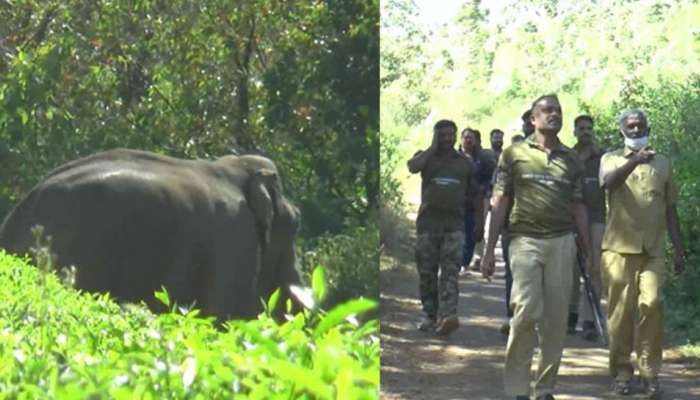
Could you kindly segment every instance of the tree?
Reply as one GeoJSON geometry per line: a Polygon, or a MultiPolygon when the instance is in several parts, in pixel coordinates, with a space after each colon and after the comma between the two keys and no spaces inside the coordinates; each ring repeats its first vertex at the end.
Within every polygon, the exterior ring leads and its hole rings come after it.
{"type": "Polygon", "coordinates": [[[347,0],[336,2],[313,1],[269,2],[258,0],[234,2],[207,0],[201,2],[145,0],[134,2],[104,2],[20,0],[0,3],[0,18],[8,23],[0,26],[0,197],[7,205],[15,202],[48,170],[69,160],[114,147],[133,147],[181,157],[216,157],[233,151],[263,153],[279,163],[290,197],[301,205],[305,215],[303,233],[338,232],[354,224],[366,223],[378,203],[378,3],[347,0]]]}

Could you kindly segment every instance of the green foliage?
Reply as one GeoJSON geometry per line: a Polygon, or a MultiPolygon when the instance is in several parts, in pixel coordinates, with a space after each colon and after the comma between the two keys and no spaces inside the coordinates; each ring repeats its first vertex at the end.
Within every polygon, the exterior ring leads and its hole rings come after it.
{"type": "Polygon", "coordinates": [[[277,88],[273,96],[268,96],[264,116],[270,129],[268,146],[278,154],[283,170],[310,169],[314,174],[301,173],[290,176],[288,188],[301,207],[303,218],[312,228],[306,231],[313,235],[324,232],[338,232],[348,226],[365,224],[378,203],[379,134],[378,31],[378,1],[353,1],[331,2],[317,2],[294,16],[286,38],[278,42],[279,58],[264,75],[264,86],[277,88]],[[304,79],[290,79],[290,76],[298,76],[304,79]],[[343,213],[331,211],[339,208],[343,213]],[[359,21],[357,15],[365,16],[359,21]]]}
{"type": "MultiPolygon", "coordinates": [[[[609,108],[595,111],[597,118],[596,129],[601,135],[602,141],[609,144],[608,148],[620,148],[620,139],[617,118],[620,111],[626,108],[635,107],[643,109],[648,115],[651,129],[650,142],[659,151],[669,156],[673,164],[674,178],[680,191],[677,207],[687,256],[687,271],[680,277],[675,277],[669,272],[668,282],[664,289],[667,303],[667,323],[675,332],[684,332],[684,338],[694,343],[700,342],[700,315],[699,311],[700,299],[700,207],[697,201],[700,196],[700,172],[696,169],[700,162],[700,139],[694,134],[700,130],[700,73],[691,75],[686,81],[663,79],[658,84],[650,84],[638,79],[628,82],[613,106],[609,108]]],[[[667,264],[672,266],[670,245],[667,252],[667,264]]]]}
{"type": "Polygon", "coordinates": [[[382,251],[402,260],[407,260],[413,253],[410,243],[410,232],[414,226],[406,219],[407,206],[405,201],[401,183],[395,176],[395,171],[400,168],[406,168],[400,164],[400,154],[399,150],[400,140],[399,135],[394,135],[389,132],[384,132],[380,146],[380,157],[381,161],[380,172],[380,193],[381,203],[379,214],[380,245],[382,251]]]}
{"type": "Polygon", "coordinates": [[[380,229],[381,251],[382,255],[390,256],[395,262],[391,265],[392,267],[414,261],[414,248],[415,238],[412,234],[415,228],[414,222],[408,219],[404,208],[395,208],[382,206],[380,210],[380,229]]]}
{"type": "Polygon", "coordinates": [[[400,143],[400,138],[387,132],[383,134],[382,140],[380,146],[380,157],[381,161],[380,172],[380,196],[382,200],[382,205],[389,207],[400,209],[404,207],[404,203],[402,189],[399,181],[395,177],[393,172],[404,166],[399,165],[400,159],[400,155],[398,151],[398,147],[400,143]]]}
{"type": "MultiPolygon", "coordinates": [[[[56,399],[76,398],[153,399],[201,399],[224,398],[257,399],[285,398],[304,399],[378,399],[379,355],[378,323],[375,319],[361,324],[353,317],[377,307],[371,300],[353,300],[326,312],[319,309],[305,311],[289,318],[286,323],[279,325],[267,313],[250,322],[234,321],[227,323],[224,330],[217,330],[208,319],[197,318],[195,311],[178,310],[156,316],[140,306],[121,308],[107,296],[81,294],[60,284],[55,276],[30,266],[24,261],[0,252],[0,359],[0,397],[56,399]]],[[[323,285],[321,274],[314,285],[323,285]]]]}
{"type": "Polygon", "coordinates": [[[382,58],[382,162],[389,160],[386,170],[381,170],[382,192],[387,191],[387,225],[382,220],[382,239],[391,238],[392,226],[397,225],[403,212],[391,197],[403,190],[405,200],[417,202],[419,179],[405,178],[405,162],[414,152],[427,144],[430,126],[438,119],[451,118],[461,127],[468,125],[486,131],[497,126],[506,132],[505,144],[521,128],[520,116],[535,97],[550,92],[557,93],[562,103],[564,124],[559,136],[566,145],[574,145],[573,120],[578,114],[587,113],[594,117],[597,140],[605,148],[611,150],[622,146],[616,117],[626,108],[639,107],[648,112],[651,128],[651,142],[654,147],[671,158],[680,194],[678,208],[684,242],[688,255],[687,273],[679,279],[671,276],[664,290],[668,306],[668,323],[682,338],[698,343],[698,311],[700,307],[698,271],[700,267],[700,188],[697,167],[700,163],[700,62],[700,37],[693,30],[700,17],[700,3],[691,0],[669,1],[558,2],[547,0],[490,2],[464,0],[459,12],[444,26],[432,27],[421,23],[419,17],[406,10],[407,1],[395,0],[384,3],[392,20],[382,22],[382,53],[398,55],[386,62],[382,58]],[[425,93],[422,104],[428,113],[412,112],[407,115],[412,98],[425,93]],[[423,84],[416,87],[410,77],[419,77],[423,84]],[[422,63],[397,57],[405,53],[422,63]],[[595,30],[590,29],[591,21],[597,22],[595,30]],[[402,183],[400,189],[392,186],[397,181],[402,183]]]}
{"type": "Polygon", "coordinates": [[[687,263],[687,269],[683,275],[679,276],[675,276],[669,273],[666,286],[664,288],[664,293],[666,304],[665,310],[666,324],[675,333],[674,336],[690,343],[700,344],[700,298],[700,253],[698,253],[697,244],[694,244],[692,252],[688,258],[687,263]]]}
{"type": "MultiPolygon", "coordinates": [[[[405,123],[409,127],[428,127],[441,118],[454,119],[460,127],[471,125],[485,132],[497,126],[505,131],[507,144],[511,135],[520,129],[519,117],[534,98],[548,92],[557,92],[564,103],[564,129],[560,135],[568,145],[573,143],[571,132],[574,118],[584,104],[610,105],[622,91],[628,81],[636,78],[658,84],[662,76],[679,82],[700,69],[698,36],[692,34],[694,23],[700,16],[700,5],[692,1],[609,2],[605,3],[536,1],[522,2],[511,0],[501,2],[461,1],[461,8],[448,23],[440,27],[429,26],[406,10],[405,0],[383,2],[383,13],[393,17],[382,21],[382,133],[405,123]],[[408,109],[412,99],[422,93],[426,95],[420,103],[430,112],[400,116],[408,109]],[[590,30],[591,21],[606,21],[590,30]],[[398,54],[385,61],[385,54],[398,54]],[[413,77],[418,77],[419,86],[414,85],[413,77]],[[633,25],[646,27],[632,30],[633,25]],[[399,58],[404,53],[408,59],[399,58]]],[[[404,138],[416,144],[418,132],[409,130],[404,138]]]]}
{"type": "Polygon", "coordinates": [[[302,271],[310,272],[319,265],[323,265],[327,274],[328,284],[328,296],[325,304],[333,305],[360,296],[372,299],[379,299],[379,276],[378,272],[379,258],[379,234],[376,225],[371,225],[367,227],[359,227],[339,235],[325,235],[308,244],[312,250],[302,251],[300,259],[302,271]]]}
{"type": "Polygon", "coordinates": [[[46,0],[19,0],[0,4],[0,149],[0,212],[16,201],[49,170],[72,159],[115,147],[131,147],[175,156],[213,158],[231,151],[265,153],[277,162],[290,195],[305,216],[301,230],[308,237],[323,232],[339,232],[348,227],[363,224],[378,202],[378,1],[349,0],[326,2],[245,0],[236,2],[212,0],[194,2],[178,1],[95,2],[46,0]]]}

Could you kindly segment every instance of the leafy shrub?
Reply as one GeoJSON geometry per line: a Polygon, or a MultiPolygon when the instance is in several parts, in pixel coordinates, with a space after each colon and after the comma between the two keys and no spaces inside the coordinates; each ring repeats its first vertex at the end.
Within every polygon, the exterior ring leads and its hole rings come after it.
{"type": "Polygon", "coordinates": [[[380,237],[382,254],[389,256],[400,262],[412,261],[414,252],[413,244],[414,240],[411,235],[414,228],[413,223],[406,216],[406,211],[402,208],[393,208],[384,204],[380,209],[380,237]]]}
{"type": "MultiPolygon", "coordinates": [[[[267,313],[252,321],[231,321],[221,330],[216,329],[210,319],[197,318],[197,311],[176,310],[156,316],[143,307],[130,305],[122,309],[106,295],[81,294],[60,284],[55,275],[30,266],[27,262],[0,251],[0,342],[0,398],[59,399],[69,398],[158,399],[211,399],[215,398],[268,399],[276,398],[327,399],[335,398],[378,399],[379,361],[378,321],[371,320],[361,325],[352,317],[376,307],[376,303],[365,299],[353,300],[324,313],[316,306],[326,290],[321,269],[313,274],[314,289],[306,303],[310,307],[279,326],[267,313]]],[[[169,305],[167,293],[159,292],[158,297],[169,305]]]]}
{"type": "Polygon", "coordinates": [[[135,3],[25,0],[0,5],[0,152],[0,219],[9,208],[1,204],[1,198],[15,204],[45,173],[67,161],[119,146],[152,151],[182,158],[216,158],[233,150],[265,154],[276,161],[289,196],[307,215],[300,234],[310,236],[326,230],[340,232],[349,224],[364,224],[368,209],[376,207],[378,179],[378,33],[379,1],[344,0],[330,5],[325,2],[169,2],[139,1],[135,3]]]}
{"type": "Polygon", "coordinates": [[[398,149],[400,142],[399,136],[388,132],[382,132],[382,139],[380,143],[380,159],[381,163],[380,168],[380,197],[382,206],[400,210],[405,206],[400,182],[395,178],[394,173],[399,166],[399,162],[401,155],[398,149]]]}
{"type": "Polygon", "coordinates": [[[681,336],[681,339],[690,343],[700,343],[700,269],[697,267],[700,261],[696,252],[688,257],[686,269],[685,273],[681,276],[676,276],[669,274],[666,285],[664,289],[664,294],[667,305],[664,310],[666,315],[666,325],[674,332],[676,337],[681,336]]]}
{"type": "MultiPolygon", "coordinates": [[[[664,288],[667,315],[666,322],[670,329],[691,342],[700,342],[700,271],[700,205],[697,200],[700,196],[700,172],[697,168],[700,163],[700,139],[696,134],[700,129],[700,75],[692,75],[686,82],[678,82],[663,79],[658,85],[650,85],[639,79],[632,80],[627,83],[613,105],[600,108],[586,107],[596,118],[596,130],[601,136],[600,141],[609,149],[616,149],[622,146],[617,123],[618,116],[622,110],[634,107],[640,108],[647,113],[651,129],[650,142],[658,151],[669,156],[673,164],[674,179],[679,188],[679,196],[677,207],[687,258],[686,271],[680,279],[669,272],[668,281],[664,288]]],[[[672,266],[670,242],[667,251],[667,265],[672,266]]]]}
{"type": "Polygon", "coordinates": [[[379,297],[379,279],[378,275],[379,255],[379,233],[375,224],[365,227],[356,227],[343,234],[322,236],[316,239],[311,244],[313,249],[302,252],[301,261],[302,270],[307,273],[319,265],[323,265],[328,275],[329,290],[328,303],[330,305],[360,296],[376,299],[379,297]]]}
{"type": "Polygon", "coordinates": [[[394,174],[396,170],[401,168],[401,154],[399,150],[401,139],[399,134],[384,131],[382,135],[382,140],[380,144],[380,157],[381,161],[380,172],[380,198],[381,202],[379,213],[380,244],[382,252],[397,259],[405,260],[414,254],[410,244],[411,240],[410,235],[413,229],[411,222],[406,217],[406,207],[403,190],[401,184],[394,174]]]}

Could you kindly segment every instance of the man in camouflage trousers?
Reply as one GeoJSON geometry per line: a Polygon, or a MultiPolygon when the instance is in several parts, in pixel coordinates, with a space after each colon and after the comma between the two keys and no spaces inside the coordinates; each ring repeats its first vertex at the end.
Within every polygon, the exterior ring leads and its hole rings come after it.
{"type": "Polygon", "coordinates": [[[416,153],[407,163],[410,173],[421,173],[421,203],[416,222],[417,231],[416,260],[420,282],[419,287],[420,297],[425,315],[419,325],[419,329],[446,335],[458,328],[457,306],[459,293],[458,276],[462,258],[462,248],[465,240],[464,229],[464,209],[465,201],[474,189],[474,167],[469,158],[454,149],[457,127],[453,121],[441,120],[434,125],[432,144],[428,149],[416,153]]]}

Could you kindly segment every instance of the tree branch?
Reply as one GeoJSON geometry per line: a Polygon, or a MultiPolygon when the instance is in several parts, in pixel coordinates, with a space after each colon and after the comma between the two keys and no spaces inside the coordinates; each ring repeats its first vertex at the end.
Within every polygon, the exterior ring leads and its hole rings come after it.
{"type": "Polygon", "coordinates": [[[52,20],[57,10],[57,7],[52,7],[44,14],[36,32],[20,46],[24,50],[29,44],[33,42],[37,45],[44,39],[48,26],[52,20]]]}

